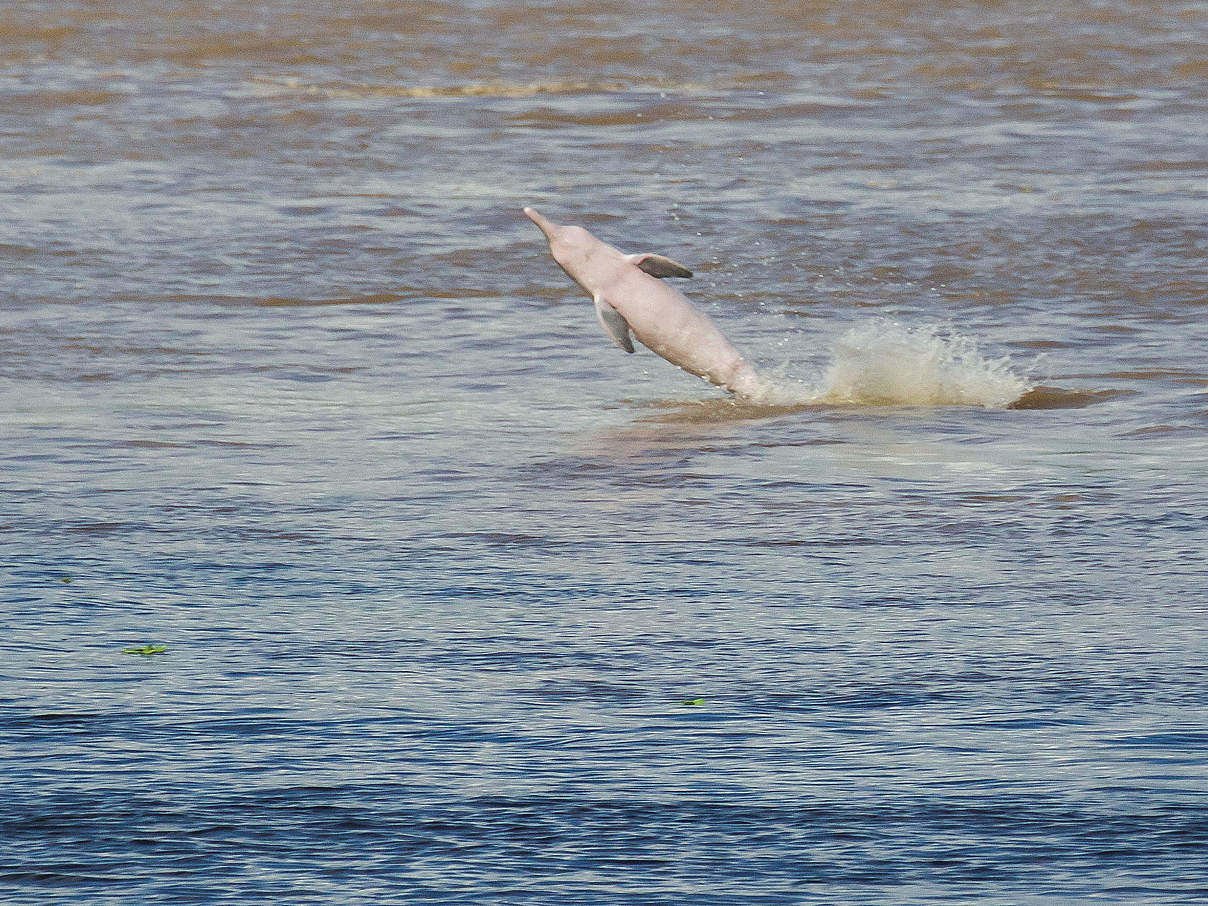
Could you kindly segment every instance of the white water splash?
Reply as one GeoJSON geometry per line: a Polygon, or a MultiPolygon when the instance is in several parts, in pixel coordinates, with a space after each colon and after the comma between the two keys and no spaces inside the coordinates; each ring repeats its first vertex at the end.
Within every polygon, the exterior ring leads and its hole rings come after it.
{"type": "Polygon", "coordinates": [[[792,405],[796,404],[933,406],[954,405],[1006,408],[1030,389],[1030,382],[1016,374],[1007,358],[991,359],[982,355],[975,340],[934,327],[909,327],[893,321],[878,320],[851,329],[835,342],[820,386],[812,387],[764,377],[764,385],[752,401],[766,405],[792,405]]]}

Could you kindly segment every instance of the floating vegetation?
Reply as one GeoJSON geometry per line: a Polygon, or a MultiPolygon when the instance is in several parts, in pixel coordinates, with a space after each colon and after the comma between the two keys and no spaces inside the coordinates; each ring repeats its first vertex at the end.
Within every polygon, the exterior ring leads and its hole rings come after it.
{"type": "Polygon", "coordinates": [[[167,650],[167,646],[162,644],[146,644],[146,645],[130,647],[123,649],[123,653],[147,656],[165,653],[167,650]]]}
{"type": "Polygon", "coordinates": [[[699,706],[705,704],[706,699],[702,698],[694,698],[696,699],[685,700],[681,702],[681,706],[699,706]]]}

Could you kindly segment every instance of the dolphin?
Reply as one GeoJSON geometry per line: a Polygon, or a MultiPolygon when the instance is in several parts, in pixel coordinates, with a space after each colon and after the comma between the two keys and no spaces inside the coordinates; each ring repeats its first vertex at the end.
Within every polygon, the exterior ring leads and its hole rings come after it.
{"type": "Polygon", "coordinates": [[[650,253],[626,254],[598,239],[583,227],[556,224],[528,206],[522,212],[546,234],[554,261],[593,298],[598,319],[613,341],[629,354],[635,351],[632,337],[672,364],[746,399],[756,398],[763,388],[763,382],[707,314],[695,307],[682,293],[659,278],[693,276],[691,271],[667,257],[650,253]]]}

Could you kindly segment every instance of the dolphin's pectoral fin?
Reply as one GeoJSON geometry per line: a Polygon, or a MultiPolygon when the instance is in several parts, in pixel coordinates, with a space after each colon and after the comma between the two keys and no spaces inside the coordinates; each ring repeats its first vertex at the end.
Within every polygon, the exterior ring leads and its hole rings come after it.
{"type": "Polygon", "coordinates": [[[595,296],[594,301],[598,318],[601,324],[612,339],[617,345],[628,353],[634,353],[635,349],[631,338],[628,324],[620,313],[614,308],[601,296],[595,296]]]}
{"type": "Polygon", "coordinates": [[[668,257],[650,253],[645,253],[627,256],[631,262],[649,275],[659,278],[673,277],[688,278],[694,276],[691,271],[668,257]]]}

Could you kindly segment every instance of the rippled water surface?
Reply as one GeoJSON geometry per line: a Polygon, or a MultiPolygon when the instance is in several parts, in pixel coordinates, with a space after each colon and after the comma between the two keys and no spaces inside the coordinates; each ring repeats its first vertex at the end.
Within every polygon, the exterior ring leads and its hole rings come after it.
{"type": "Polygon", "coordinates": [[[6,903],[1187,903],[1208,901],[1208,70],[1205,2],[656,4],[232,1],[10,3],[0,13],[0,889],[6,903]],[[626,357],[602,334],[586,297],[555,266],[524,204],[630,251],[659,251],[696,271],[681,287],[781,391],[777,406],[741,404],[644,350],[626,357]]]}

